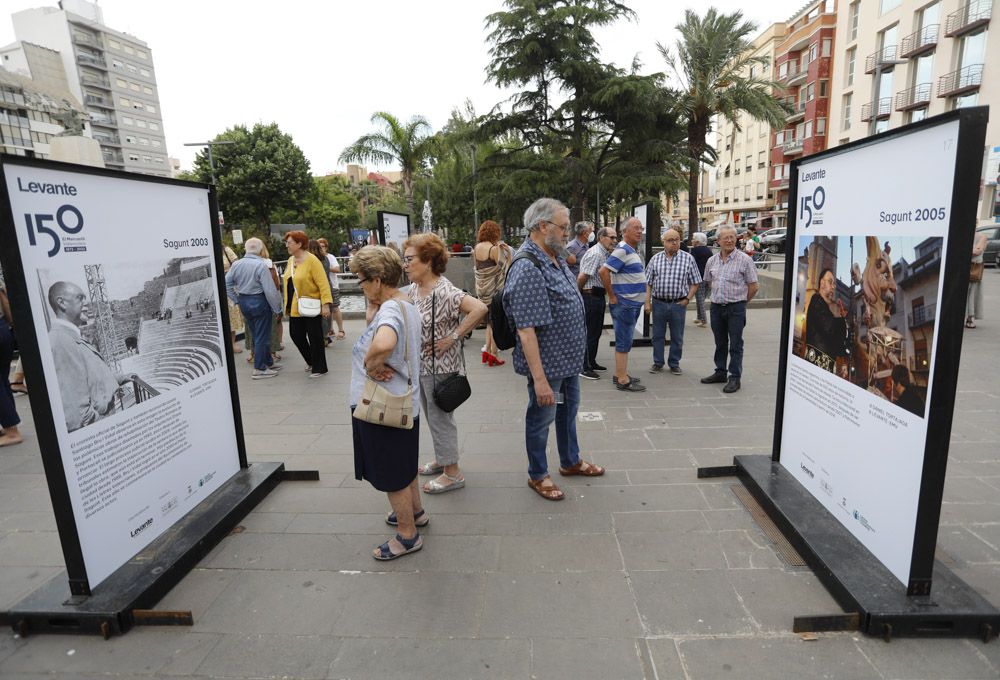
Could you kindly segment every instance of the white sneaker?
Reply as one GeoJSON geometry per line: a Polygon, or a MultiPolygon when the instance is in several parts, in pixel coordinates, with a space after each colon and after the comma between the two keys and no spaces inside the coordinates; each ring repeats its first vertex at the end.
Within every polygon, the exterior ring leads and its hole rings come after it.
{"type": "Polygon", "coordinates": [[[267,368],[270,370],[275,371],[279,371],[283,369],[283,367],[280,363],[276,362],[267,368]]]}
{"type": "Polygon", "coordinates": [[[261,371],[255,369],[252,373],[251,378],[255,380],[261,379],[272,378],[278,376],[278,372],[274,370],[268,369],[261,371]]]}

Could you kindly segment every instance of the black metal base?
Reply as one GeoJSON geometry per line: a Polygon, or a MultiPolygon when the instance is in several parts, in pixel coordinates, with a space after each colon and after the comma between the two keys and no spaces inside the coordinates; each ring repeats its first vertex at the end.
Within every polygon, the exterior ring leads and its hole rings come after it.
{"type": "Polygon", "coordinates": [[[6,612],[0,612],[0,625],[9,625],[22,635],[45,632],[98,634],[106,637],[123,634],[135,625],[170,622],[190,625],[189,620],[175,612],[156,613],[148,611],[168,592],[246,516],[285,476],[284,465],[280,463],[254,463],[249,468],[241,470],[162,535],[97,586],[89,597],[71,596],[65,572],[60,573],[6,612]]]}
{"type": "Polygon", "coordinates": [[[739,478],[845,611],[858,613],[860,631],[888,639],[894,636],[976,637],[988,641],[1000,632],[1000,611],[986,600],[939,561],[935,561],[932,592],[927,596],[908,596],[904,586],[783,467],[766,456],[735,456],[734,461],[739,478]]]}

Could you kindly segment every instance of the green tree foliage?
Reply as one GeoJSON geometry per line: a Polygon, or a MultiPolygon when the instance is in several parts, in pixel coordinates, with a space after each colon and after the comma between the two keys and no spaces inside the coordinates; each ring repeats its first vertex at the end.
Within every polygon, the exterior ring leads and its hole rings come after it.
{"type": "Polygon", "coordinates": [[[659,42],[657,47],[669,67],[680,81],[680,88],[674,108],[686,129],[688,170],[689,224],[693,229],[698,223],[698,191],[700,164],[706,153],[706,135],[710,132],[712,117],[721,115],[740,129],[738,121],[740,113],[745,113],[756,120],[766,122],[773,127],[783,127],[788,109],[772,94],[778,86],[776,82],[749,75],[752,66],[768,64],[768,57],[752,55],[752,36],[757,29],[753,21],[744,21],[741,11],[721,15],[715,8],[709,8],[702,18],[689,9],[685,11],[684,20],[676,27],[681,36],[673,51],[659,42]]]}
{"type": "Polygon", "coordinates": [[[404,124],[392,114],[380,111],[372,115],[371,122],[379,127],[377,131],[363,135],[341,153],[339,160],[344,163],[355,162],[388,165],[399,165],[401,172],[401,180],[406,200],[407,212],[413,217],[413,184],[415,176],[424,168],[433,143],[428,122],[422,116],[415,116],[404,124]]]}
{"type": "Polygon", "coordinates": [[[332,243],[350,242],[350,230],[359,226],[361,221],[358,199],[353,193],[349,184],[343,177],[314,177],[314,190],[304,214],[303,220],[310,228],[310,236],[324,237],[332,243]]]}
{"type": "MultiPolygon", "coordinates": [[[[280,211],[302,211],[314,189],[308,160],[289,135],[283,133],[275,123],[265,124],[257,123],[249,130],[243,125],[234,126],[216,137],[214,141],[230,141],[235,143],[214,146],[213,153],[219,205],[226,215],[227,223],[255,224],[259,235],[266,235],[272,216],[280,211]]],[[[197,154],[193,171],[200,181],[208,183],[212,178],[206,149],[197,154]]]]}
{"type": "Polygon", "coordinates": [[[662,107],[666,94],[662,86],[663,74],[638,75],[638,62],[628,71],[600,62],[592,29],[636,16],[626,5],[610,0],[505,0],[506,10],[487,16],[491,60],[487,68],[487,78],[499,86],[523,88],[483,120],[484,139],[500,138],[504,140],[486,167],[506,174],[516,170],[518,183],[560,185],[576,220],[586,215],[588,200],[606,180],[611,190],[654,195],[673,188],[677,180],[676,147],[683,133],[662,107]]]}

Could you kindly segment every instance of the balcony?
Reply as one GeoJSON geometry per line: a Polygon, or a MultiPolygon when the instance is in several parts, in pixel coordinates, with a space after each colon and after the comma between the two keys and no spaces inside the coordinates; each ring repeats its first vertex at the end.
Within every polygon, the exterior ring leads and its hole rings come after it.
{"type": "Polygon", "coordinates": [[[104,151],[102,155],[104,160],[106,164],[112,164],[123,165],[124,163],[123,157],[121,153],[117,152],[104,151]]]}
{"type": "Polygon", "coordinates": [[[981,84],[983,71],[983,64],[973,64],[940,77],[938,83],[938,98],[961,95],[978,90],[981,84]]]}
{"type": "Polygon", "coordinates": [[[776,180],[777,184],[773,187],[779,190],[788,189],[790,184],[790,178],[786,177],[776,180]]]}
{"type": "Polygon", "coordinates": [[[95,95],[89,94],[85,95],[85,104],[111,109],[115,109],[112,101],[103,97],[95,95]]]}
{"type": "Polygon", "coordinates": [[[865,63],[865,74],[872,74],[877,70],[887,70],[886,67],[892,67],[903,62],[898,57],[898,45],[890,45],[868,56],[865,63]]]}
{"type": "Polygon", "coordinates": [[[784,142],[782,146],[782,151],[784,155],[796,155],[802,153],[804,141],[803,139],[792,139],[792,140],[784,142]]]}
{"type": "Polygon", "coordinates": [[[922,83],[912,88],[899,92],[895,97],[895,110],[900,111],[907,111],[920,108],[928,105],[931,98],[932,83],[922,83]]]}
{"type": "Polygon", "coordinates": [[[789,61],[786,73],[778,78],[778,82],[782,84],[787,84],[789,80],[797,76],[800,72],[797,61],[789,61]]]}
{"type": "Polygon", "coordinates": [[[117,128],[117,122],[113,116],[102,115],[94,112],[90,112],[91,124],[107,127],[117,128]]]}
{"type": "Polygon", "coordinates": [[[908,326],[912,328],[935,322],[936,306],[925,305],[914,308],[908,316],[908,326]]]}
{"type": "Polygon", "coordinates": [[[77,32],[73,32],[73,41],[74,43],[98,49],[103,49],[102,45],[96,37],[77,32]]]}
{"type": "Polygon", "coordinates": [[[938,41],[938,37],[940,29],[940,24],[931,24],[903,38],[900,45],[900,58],[907,59],[921,55],[934,49],[938,41]]]}
{"type": "Polygon", "coordinates": [[[103,59],[84,53],[78,53],[76,56],[78,62],[91,66],[103,69],[108,69],[103,59]]]}
{"type": "Polygon", "coordinates": [[[103,89],[110,90],[111,88],[108,80],[95,76],[87,74],[81,74],[81,81],[86,85],[94,87],[98,87],[103,89]]]}
{"type": "Polygon", "coordinates": [[[806,110],[806,102],[801,102],[799,103],[790,103],[792,107],[792,111],[786,115],[786,122],[791,123],[795,122],[803,118],[806,110]]]}
{"type": "Polygon", "coordinates": [[[879,99],[876,106],[871,102],[863,104],[861,110],[861,120],[864,122],[869,122],[874,119],[879,120],[887,119],[890,115],[892,108],[892,97],[885,97],[879,99]]]}
{"type": "Polygon", "coordinates": [[[975,0],[961,7],[955,12],[948,15],[946,22],[945,33],[946,37],[958,37],[968,34],[989,23],[992,9],[992,0],[975,0]]]}
{"type": "Polygon", "coordinates": [[[110,145],[121,146],[121,141],[117,135],[102,133],[93,133],[93,138],[102,145],[110,145]]]}
{"type": "Polygon", "coordinates": [[[784,84],[788,86],[794,86],[804,82],[808,76],[808,68],[798,68],[793,75],[791,72],[784,84]]]}

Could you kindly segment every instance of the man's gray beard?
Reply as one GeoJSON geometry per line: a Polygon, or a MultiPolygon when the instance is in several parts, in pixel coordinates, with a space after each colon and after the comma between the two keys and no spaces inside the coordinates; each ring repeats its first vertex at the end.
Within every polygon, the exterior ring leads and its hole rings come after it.
{"type": "Polygon", "coordinates": [[[545,235],[544,240],[546,246],[556,252],[560,252],[565,248],[567,241],[562,237],[555,233],[550,232],[545,235]]]}

